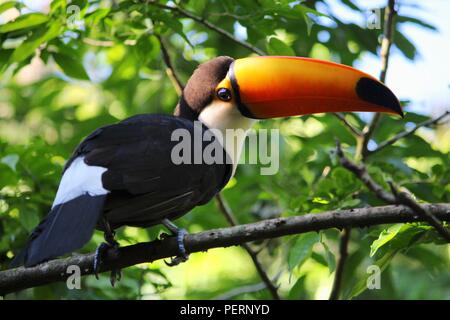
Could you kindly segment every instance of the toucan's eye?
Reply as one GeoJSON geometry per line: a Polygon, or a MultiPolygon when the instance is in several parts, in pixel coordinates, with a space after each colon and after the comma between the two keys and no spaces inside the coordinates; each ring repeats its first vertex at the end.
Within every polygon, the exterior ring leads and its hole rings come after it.
{"type": "Polygon", "coordinates": [[[226,101],[230,101],[232,97],[230,90],[226,88],[219,88],[217,91],[217,97],[221,100],[226,101]]]}

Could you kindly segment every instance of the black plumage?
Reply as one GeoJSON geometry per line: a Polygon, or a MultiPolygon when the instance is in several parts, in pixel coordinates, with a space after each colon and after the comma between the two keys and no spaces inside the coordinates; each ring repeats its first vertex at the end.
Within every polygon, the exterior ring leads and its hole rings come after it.
{"type": "Polygon", "coordinates": [[[194,164],[195,143],[202,143],[201,150],[211,143],[220,143],[215,137],[212,141],[194,141],[194,137],[200,137],[209,129],[202,125],[195,126],[193,122],[185,119],[171,116],[155,115],[137,115],[118,124],[99,129],[83,141],[76,150],[72,158],[84,155],[87,165],[104,167],[108,169],[102,176],[103,185],[106,189],[111,191],[106,200],[105,207],[105,217],[114,229],[123,225],[146,227],[160,223],[163,218],[174,219],[190,211],[193,207],[207,203],[211,198],[221,190],[230,178],[232,171],[231,161],[227,159],[227,155],[220,144],[218,148],[223,149],[222,160],[212,164],[201,163],[194,164]],[[174,164],[171,158],[171,152],[178,141],[171,141],[172,132],[178,129],[185,129],[189,134],[192,160],[187,164],[174,164]]]}
{"type": "Polygon", "coordinates": [[[102,195],[92,196],[88,194],[83,194],[67,202],[58,205],[53,208],[46,217],[33,231],[29,238],[27,245],[20,254],[16,256],[11,265],[16,266],[23,264],[27,267],[35,265],[41,262],[64,254],[79,249],[90,240],[96,225],[102,212],[106,197],[106,195],[102,195]]]}
{"type": "MultiPolygon", "coordinates": [[[[107,169],[102,176],[103,187],[110,192],[105,195],[93,196],[86,194],[54,207],[46,218],[33,232],[26,247],[13,262],[13,266],[23,264],[30,266],[78,249],[88,242],[95,228],[103,230],[104,226],[100,217],[104,216],[113,229],[126,225],[142,227],[146,227],[161,223],[162,218],[175,219],[199,205],[205,204],[224,187],[232,173],[232,164],[223,148],[222,160],[212,164],[194,163],[195,143],[201,143],[201,151],[210,144],[219,142],[213,135],[211,141],[194,141],[194,137],[202,137],[209,128],[183,118],[161,115],[137,115],[119,123],[99,128],[85,139],[77,148],[67,163],[64,172],[68,169],[76,158],[84,156],[84,162],[90,166],[99,166],[107,169]],[[182,129],[189,133],[192,159],[189,163],[174,164],[171,158],[172,149],[180,141],[172,141],[172,131],[182,129]]],[[[220,143],[217,148],[222,149],[220,143]]]]}

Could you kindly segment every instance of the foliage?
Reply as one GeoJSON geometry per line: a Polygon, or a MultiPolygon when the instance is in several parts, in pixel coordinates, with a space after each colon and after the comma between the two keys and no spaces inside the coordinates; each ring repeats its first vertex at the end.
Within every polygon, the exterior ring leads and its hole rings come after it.
{"type": "MultiPolygon", "coordinates": [[[[199,63],[218,55],[241,57],[251,54],[245,47],[219,33],[183,16],[178,11],[161,8],[167,1],[147,1],[53,0],[47,11],[36,13],[19,1],[0,1],[1,17],[21,13],[16,19],[0,24],[0,268],[5,269],[12,258],[24,244],[29,233],[50,208],[65,160],[80,140],[96,128],[139,113],[171,113],[177,102],[177,94],[165,72],[158,35],[165,39],[174,67],[184,82],[199,63]]],[[[282,135],[279,173],[274,176],[260,176],[258,165],[242,165],[224,193],[240,222],[244,223],[279,215],[285,216],[383,204],[350,173],[340,166],[333,152],[335,138],[339,139],[350,153],[355,153],[356,140],[335,116],[319,115],[261,122],[259,128],[280,127],[282,135]]],[[[381,31],[345,21],[329,9],[327,0],[289,1],[192,0],[168,2],[169,7],[176,5],[273,55],[292,55],[317,57],[351,65],[364,54],[378,54],[381,31]]],[[[344,276],[344,297],[442,299],[450,299],[449,250],[428,227],[421,224],[403,224],[355,230],[352,235],[349,258],[344,276]],[[378,261],[383,264],[382,290],[365,291],[360,287],[367,277],[366,267],[378,261]]],[[[98,281],[91,277],[83,278],[82,290],[67,290],[65,284],[54,284],[14,294],[10,298],[131,298],[212,298],[236,287],[261,281],[248,257],[241,248],[227,248],[194,255],[188,263],[171,269],[159,262],[125,269],[122,281],[112,290],[105,274],[98,281]]],[[[330,289],[338,251],[338,230],[328,230],[318,234],[308,234],[269,241],[259,256],[271,276],[278,276],[282,296],[291,299],[325,298],[330,289]]],[[[420,202],[449,202],[450,162],[447,151],[439,148],[440,143],[432,129],[422,129],[369,158],[369,172],[385,187],[389,179],[413,193],[420,202]]],[[[226,226],[226,221],[211,202],[182,218],[178,222],[192,232],[226,226]]],[[[428,118],[423,115],[407,111],[404,121],[384,116],[371,142],[373,146],[428,118]]],[[[120,230],[118,237],[122,245],[155,239],[160,229],[143,230],[129,227],[120,230]]],[[[394,44],[406,59],[414,59],[418,52],[409,38],[397,26],[394,44]]],[[[401,16],[401,11],[396,24],[413,23],[432,31],[434,27],[416,17],[401,16]]],[[[368,117],[349,113],[345,118],[356,127],[363,128],[368,117]]],[[[238,296],[242,298],[271,298],[267,291],[263,290],[238,296]]],[[[93,239],[81,252],[92,252],[103,236],[96,233],[93,239]]],[[[347,0],[341,3],[363,16],[364,9],[347,0]]]]}

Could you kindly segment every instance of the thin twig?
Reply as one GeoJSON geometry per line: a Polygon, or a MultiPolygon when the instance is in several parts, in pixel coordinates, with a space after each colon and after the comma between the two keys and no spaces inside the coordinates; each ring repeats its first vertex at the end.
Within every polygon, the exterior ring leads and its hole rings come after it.
{"type": "MultiPolygon", "coordinates": [[[[389,0],[387,5],[385,9],[385,16],[384,33],[382,42],[381,47],[381,59],[382,64],[379,78],[381,82],[385,82],[389,64],[390,50],[393,42],[394,26],[394,19],[396,15],[395,4],[395,0],[389,0]]],[[[376,113],[373,118],[369,125],[364,128],[363,133],[364,133],[363,138],[358,148],[357,156],[359,157],[359,155],[364,159],[368,152],[368,144],[382,117],[382,113],[376,113]]]]}
{"type": "Polygon", "coordinates": [[[438,117],[434,119],[430,119],[418,124],[413,128],[409,130],[406,130],[385,141],[384,142],[379,144],[377,148],[371,151],[367,151],[366,158],[371,155],[372,155],[393,144],[399,140],[408,136],[412,134],[420,128],[423,127],[431,125],[436,124],[442,119],[449,115],[450,111],[446,111],[445,113],[438,117]]]}
{"type": "Polygon", "coordinates": [[[182,92],[184,88],[184,86],[182,82],[179,78],[175,70],[171,61],[170,56],[164,41],[159,35],[156,35],[157,39],[159,40],[160,46],[161,51],[164,62],[166,66],[166,72],[179,96],[182,92]]]}
{"type": "Polygon", "coordinates": [[[398,204],[401,204],[409,207],[417,213],[427,221],[430,225],[434,227],[441,236],[450,244],[450,231],[442,225],[442,224],[427,208],[422,206],[418,203],[416,201],[411,195],[405,192],[398,191],[394,185],[392,181],[388,181],[389,185],[390,185],[391,191],[396,198],[398,204]]]}
{"type": "Polygon", "coordinates": [[[364,184],[370,190],[375,193],[377,197],[386,202],[392,204],[397,204],[396,197],[389,192],[385,190],[378,184],[374,181],[367,171],[365,166],[362,164],[358,164],[347,158],[344,153],[341,146],[340,142],[336,140],[336,152],[342,166],[355,174],[364,184]]]}
{"type": "Polygon", "coordinates": [[[113,47],[114,45],[114,41],[106,40],[101,40],[89,38],[83,38],[82,41],[86,44],[97,47],[113,47]]]}
{"type": "Polygon", "coordinates": [[[145,1],[145,3],[151,5],[156,6],[160,8],[176,12],[185,17],[189,18],[206,27],[207,28],[212,30],[224,36],[230,40],[251,51],[259,55],[264,55],[265,53],[264,51],[243,40],[240,40],[235,37],[229,32],[217,26],[203,18],[198,16],[193,13],[178,6],[171,6],[162,4],[155,1],[145,1]]]}
{"type": "MultiPolygon", "coordinates": [[[[334,228],[363,227],[392,223],[413,222],[425,221],[422,217],[416,214],[411,208],[404,206],[386,206],[341,210],[301,215],[292,217],[271,219],[249,224],[226,228],[205,231],[200,233],[186,235],[184,240],[187,253],[201,252],[214,248],[231,246],[253,241],[334,228]]],[[[80,275],[93,274],[94,253],[54,260],[29,268],[22,267],[0,272],[0,295],[55,282],[66,281],[68,277],[72,276],[73,272],[67,272],[69,267],[74,265],[80,267],[80,275]]],[[[115,252],[106,251],[104,262],[99,272],[105,272],[115,269],[121,269],[138,264],[149,262],[174,256],[179,252],[177,241],[175,237],[168,237],[164,239],[122,247],[115,252]]],[[[424,204],[423,206],[435,216],[444,221],[450,221],[450,204],[424,204]]]]}
{"type": "Polygon", "coordinates": [[[347,259],[348,255],[348,246],[350,238],[351,228],[344,228],[342,232],[339,249],[340,256],[339,257],[338,263],[336,267],[335,276],[332,289],[330,295],[329,300],[338,300],[339,298],[342,282],[344,270],[345,263],[347,259]]]}
{"type": "MultiPolygon", "coordinates": [[[[251,258],[253,262],[260,277],[269,291],[272,296],[274,300],[281,300],[276,287],[268,276],[259,260],[256,252],[246,243],[242,244],[242,246],[247,252],[251,258]]],[[[216,197],[216,199],[219,209],[222,213],[228,222],[231,226],[235,226],[239,225],[239,224],[231,209],[222,195],[219,193],[216,197]]]]}
{"type": "Polygon", "coordinates": [[[424,207],[418,203],[409,195],[403,192],[396,192],[391,182],[391,187],[392,193],[385,190],[377,183],[373,179],[367,171],[366,167],[362,164],[357,164],[353,162],[344,155],[340,143],[337,141],[337,154],[342,165],[357,176],[366,186],[369,189],[380,199],[388,203],[405,205],[409,207],[425,221],[435,228],[438,233],[447,241],[450,243],[450,231],[444,227],[436,217],[424,207]]]}
{"type": "Polygon", "coordinates": [[[357,139],[363,135],[361,131],[348,122],[344,115],[340,113],[336,112],[334,113],[333,113],[346,127],[357,139]]]}
{"type": "Polygon", "coordinates": [[[248,293],[253,293],[264,290],[266,288],[266,284],[263,282],[255,284],[249,285],[248,285],[236,288],[233,288],[233,289],[213,298],[212,300],[228,300],[235,297],[248,293]]]}
{"type": "Polygon", "coordinates": [[[385,82],[388,68],[389,64],[390,52],[391,46],[393,42],[394,28],[394,20],[397,13],[395,9],[395,0],[389,0],[387,5],[385,9],[385,17],[384,34],[381,47],[381,53],[380,53],[382,61],[382,65],[379,78],[381,82],[385,82]]]}

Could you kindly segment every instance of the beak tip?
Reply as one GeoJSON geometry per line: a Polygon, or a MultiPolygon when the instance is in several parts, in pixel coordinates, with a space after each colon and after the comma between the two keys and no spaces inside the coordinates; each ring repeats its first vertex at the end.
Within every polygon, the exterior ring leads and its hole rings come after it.
{"type": "Polygon", "coordinates": [[[362,77],[357,83],[356,88],[356,92],[359,97],[360,98],[365,101],[385,108],[392,112],[397,114],[404,118],[404,114],[399,101],[392,91],[382,83],[376,80],[366,77],[362,77]]]}

